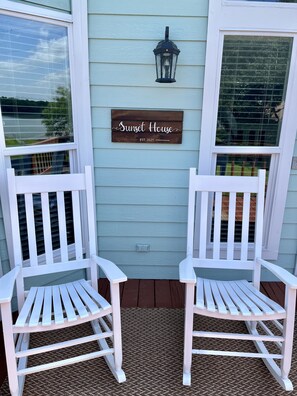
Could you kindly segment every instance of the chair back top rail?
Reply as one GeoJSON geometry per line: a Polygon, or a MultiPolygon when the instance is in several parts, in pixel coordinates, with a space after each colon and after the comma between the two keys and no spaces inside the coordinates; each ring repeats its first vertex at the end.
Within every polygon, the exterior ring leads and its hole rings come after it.
{"type": "Polygon", "coordinates": [[[86,181],[85,174],[71,174],[29,175],[16,176],[13,168],[7,169],[8,178],[12,180],[15,175],[14,181],[16,194],[34,193],[51,192],[63,191],[82,190],[86,189],[86,181]]]}

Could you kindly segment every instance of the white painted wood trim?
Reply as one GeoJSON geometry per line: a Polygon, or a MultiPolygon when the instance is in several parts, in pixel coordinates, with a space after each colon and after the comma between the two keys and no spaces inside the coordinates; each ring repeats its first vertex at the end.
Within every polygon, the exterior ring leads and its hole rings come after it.
{"type": "Polygon", "coordinates": [[[68,151],[77,150],[78,146],[77,143],[73,142],[74,143],[62,143],[56,144],[36,145],[32,146],[14,147],[10,147],[4,148],[3,152],[5,156],[9,156],[22,155],[32,154],[40,152],[47,153],[47,152],[68,151]]]}
{"type": "MultiPolygon", "coordinates": [[[[251,2],[248,7],[254,7],[273,8],[296,8],[297,4],[291,3],[275,3],[272,1],[268,2],[262,1],[264,2],[258,1],[260,2],[251,2]]],[[[246,7],[246,0],[222,0],[222,3],[227,6],[232,6],[236,3],[237,6],[246,7]]]]}
{"type": "Polygon", "coordinates": [[[78,152],[79,156],[78,160],[79,164],[78,171],[83,173],[85,165],[89,165],[93,167],[92,127],[91,118],[90,86],[89,71],[88,36],[88,5],[86,0],[76,0],[72,2],[73,30],[69,38],[69,45],[75,48],[75,59],[73,51],[70,51],[70,63],[73,70],[71,82],[72,90],[73,122],[74,126],[74,139],[77,143],[79,148],[78,152]]]}

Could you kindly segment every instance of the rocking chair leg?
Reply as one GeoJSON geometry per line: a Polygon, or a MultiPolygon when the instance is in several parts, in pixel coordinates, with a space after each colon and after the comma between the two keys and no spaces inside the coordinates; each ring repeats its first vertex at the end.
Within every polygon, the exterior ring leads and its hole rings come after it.
{"type": "Polygon", "coordinates": [[[122,369],[122,343],[121,326],[120,305],[119,284],[111,284],[111,297],[113,309],[112,317],[113,327],[113,335],[114,357],[114,366],[118,382],[124,382],[126,379],[125,373],[122,369]]]}
{"type": "MultiPolygon", "coordinates": [[[[267,358],[263,358],[263,362],[276,380],[283,388],[284,390],[289,391],[293,390],[293,386],[291,381],[286,377],[283,376],[280,367],[276,364],[275,360],[267,358]]],[[[267,354],[268,356],[269,352],[265,345],[262,341],[254,341],[255,346],[257,349],[259,353],[267,354]]],[[[250,334],[260,336],[260,335],[256,328],[252,330],[251,322],[246,322],[247,329],[249,330],[250,334]]]]}
{"type": "Polygon", "coordinates": [[[287,379],[290,371],[291,366],[293,345],[294,327],[294,316],[296,304],[296,289],[286,288],[286,304],[287,316],[284,321],[283,328],[283,332],[284,340],[282,348],[283,359],[281,363],[281,375],[283,379],[287,379]]]}
{"type": "Polygon", "coordinates": [[[194,290],[195,284],[188,284],[186,285],[185,320],[184,343],[184,353],[183,376],[183,385],[191,386],[191,374],[192,354],[193,332],[193,314],[194,294],[194,290]]]}
{"type": "Polygon", "coordinates": [[[9,389],[10,387],[11,396],[21,396],[19,388],[18,378],[17,371],[17,366],[15,354],[15,345],[12,330],[13,322],[12,324],[11,303],[3,303],[1,306],[2,322],[4,338],[5,349],[7,366],[8,371],[9,389]]]}

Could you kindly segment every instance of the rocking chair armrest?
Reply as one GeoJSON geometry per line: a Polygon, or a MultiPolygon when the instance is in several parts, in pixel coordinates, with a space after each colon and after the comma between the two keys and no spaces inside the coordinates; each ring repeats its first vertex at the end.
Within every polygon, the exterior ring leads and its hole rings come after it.
{"type": "Polygon", "coordinates": [[[99,256],[93,255],[91,258],[102,270],[107,278],[111,283],[119,283],[127,281],[127,276],[112,262],[99,256]]]}
{"type": "Polygon", "coordinates": [[[283,268],[277,265],[271,263],[265,260],[261,259],[258,258],[256,262],[267,269],[272,273],[280,280],[284,283],[290,288],[295,289],[297,289],[297,277],[292,274],[283,268]]]}
{"type": "Polygon", "coordinates": [[[187,257],[187,258],[180,262],[179,267],[179,279],[181,283],[196,283],[197,278],[193,267],[192,257],[190,256],[187,257]]]}
{"type": "Polygon", "coordinates": [[[17,266],[0,278],[0,304],[10,302],[12,299],[13,291],[16,279],[20,271],[20,268],[21,267],[17,266]]]}

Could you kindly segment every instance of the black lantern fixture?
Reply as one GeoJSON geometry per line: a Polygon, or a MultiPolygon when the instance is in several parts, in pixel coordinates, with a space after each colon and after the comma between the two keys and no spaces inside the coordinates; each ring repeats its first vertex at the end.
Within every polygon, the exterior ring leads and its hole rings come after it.
{"type": "Polygon", "coordinates": [[[179,55],[180,51],[176,45],[169,39],[169,27],[167,26],[165,30],[165,40],[160,41],[154,51],[156,63],[156,69],[157,77],[156,82],[163,83],[171,83],[176,82],[175,77],[176,68],[178,55],[179,55]]]}

